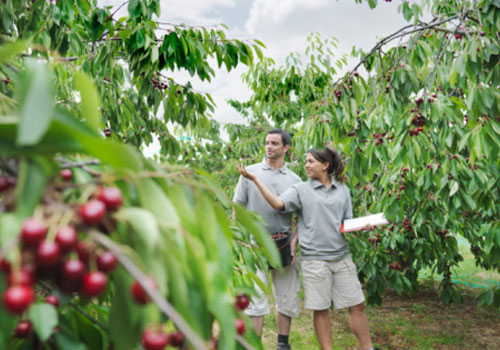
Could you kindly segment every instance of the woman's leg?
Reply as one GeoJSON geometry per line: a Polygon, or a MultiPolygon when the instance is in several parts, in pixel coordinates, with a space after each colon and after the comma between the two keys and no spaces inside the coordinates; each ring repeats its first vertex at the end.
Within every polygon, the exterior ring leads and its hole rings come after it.
{"type": "Polygon", "coordinates": [[[317,337],[320,344],[322,350],[332,350],[332,328],[329,316],[329,309],[324,310],[313,310],[314,320],[314,325],[317,337]]]}
{"type": "Polygon", "coordinates": [[[361,349],[364,350],[370,349],[372,346],[372,341],[370,336],[368,323],[367,316],[365,312],[365,307],[364,302],[355,306],[349,307],[349,324],[354,334],[357,338],[359,342],[361,349]]]}

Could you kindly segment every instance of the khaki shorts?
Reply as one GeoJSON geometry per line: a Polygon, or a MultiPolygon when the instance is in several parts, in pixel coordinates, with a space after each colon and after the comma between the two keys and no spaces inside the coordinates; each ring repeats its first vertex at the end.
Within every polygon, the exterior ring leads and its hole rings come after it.
{"type": "Polygon", "coordinates": [[[332,301],[336,309],[340,309],[357,305],[362,303],[365,299],[357,274],[357,270],[350,255],[342,259],[335,261],[309,260],[301,260],[301,264],[303,284],[305,295],[305,308],[312,310],[324,310],[330,308],[332,301]]]}
{"type": "MultiPolygon", "coordinates": [[[[281,270],[271,270],[273,290],[276,302],[276,310],[280,313],[290,317],[298,317],[300,311],[299,298],[298,294],[300,289],[299,274],[297,263],[295,263],[281,270]]],[[[257,292],[257,296],[252,296],[249,307],[244,311],[249,316],[262,316],[270,313],[270,309],[267,297],[257,284],[254,285],[257,292]]],[[[259,270],[258,269],[257,275],[263,282],[266,286],[268,275],[259,270]]]]}

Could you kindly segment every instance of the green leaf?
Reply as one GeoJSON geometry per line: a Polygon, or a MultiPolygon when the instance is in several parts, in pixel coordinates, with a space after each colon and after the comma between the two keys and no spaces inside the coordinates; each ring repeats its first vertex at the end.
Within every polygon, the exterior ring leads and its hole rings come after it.
{"type": "Polygon", "coordinates": [[[129,292],[131,280],[121,268],[115,275],[115,293],[111,302],[111,308],[109,316],[109,325],[110,337],[114,345],[114,350],[130,350],[135,349],[143,329],[140,314],[137,306],[133,304],[129,292]]]}
{"type": "Polygon", "coordinates": [[[451,181],[449,197],[453,196],[457,191],[459,187],[458,183],[455,181],[451,181]]]}
{"type": "Polygon", "coordinates": [[[54,335],[56,343],[57,344],[59,349],[83,350],[87,350],[87,349],[86,345],[72,338],[71,336],[64,333],[59,332],[54,335]]]}
{"type": "Polygon", "coordinates": [[[75,85],[76,89],[80,92],[81,102],[81,110],[83,119],[86,123],[93,130],[97,130],[101,122],[100,103],[100,97],[97,89],[91,78],[87,75],[78,71],[74,71],[74,75],[75,85]]]}
{"type": "Polygon", "coordinates": [[[16,196],[17,212],[20,217],[25,217],[29,216],[33,213],[34,209],[39,203],[45,188],[50,165],[48,163],[45,159],[41,157],[30,159],[22,159],[19,166],[18,184],[16,188],[16,196]]]}
{"type": "Polygon", "coordinates": [[[180,223],[179,217],[175,208],[168,197],[159,185],[151,179],[140,179],[138,181],[137,188],[141,205],[152,213],[160,223],[164,221],[170,225],[175,225],[180,223]]]}
{"type": "Polygon", "coordinates": [[[128,207],[120,210],[116,215],[119,218],[129,223],[136,232],[140,237],[141,242],[142,240],[152,251],[161,242],[160,238],[160,234],[158,226],[156,219],[152,213],[145,209],[132,207],[128,207]]]}
{"type": "Polygon", "coordinates": [[[33,325],[35,331],[42,342],[44,342],[54,333],[54,329],[58,324],[58,314],[56,309],[53,305],[43,302],[39,302],[34,304],[30,307],[28,312],[29,318],[33,325]]]}
{"type": "Polygon", "coordinates": [[[21,119],[17,131],[17,137],[16,141],[17,145],[33,145],[39,142],[49,126],[53,112],[53,92],[50,83],[50,79],[45,65],[38,63],[30,63],[25,71],[20,75],[19,92],[19,99],[21,107],[21,119]]]}
{"type": "Polygon", "coordinates": [[[25,41],[15,41],[17,42],[7,43],[3,44],[0,48],[0,64],[2,64],[7,61],[14,56],[16,56],[20,54],[25,51],[28,47],[29,46],[29,42],[25,41]]]}

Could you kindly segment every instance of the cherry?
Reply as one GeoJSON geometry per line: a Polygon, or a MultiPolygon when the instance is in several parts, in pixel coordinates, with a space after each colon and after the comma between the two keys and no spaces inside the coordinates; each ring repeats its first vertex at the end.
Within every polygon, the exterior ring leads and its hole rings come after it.
{"type": "Polygon", "coordinates": [[[78,235],[76,230],[71,226],[66,226],[59,229],[56,234],[55,240],[58,244],[61,251],[66,252],[70,251],[76,248],[78,239],[78,235]]]}
{"type": "Polygon", "coordinates": [[[184,341],[184,335],[180,332],[173,332],[175,333],[170,333],[168,336],[168,343],[173,346],[176,347],[180,347],[183,345],[184,341]]]}
{"type": "MultiPolygon", "coordinates": [[[[130,290],[133,298],[136,303],[143,305],[149,302],[149,298],[145,291],[140,284],[136,281],[131,285],[132,286],[130,290]]],[[[151,289],[157,290],[157,286],[155,282],[151,278],[147,277],[146,282],[151,289]]]]}
{"type": "Polygon", "coordinates": [[[46,297],[45,302],[52,305],[57,308],[59,307],[59,302],[60,304],[59,298],[55,295],[50,295],[46,297]]]}
{"type": "Polygon", "coordinates": [[[32,325],[30,321],[23,321],[19,322],[14,331],[14,336],[17,338],[27,338],[30,334],[32,330],[32,325]]]}
{"type": "Polygon", "coordinates": [[[79,280],[83,275],[85,271],[85,267],[83,262],[79,260],[74,259],[70,259],[70,260],[65,261],[62,267],[62,274],[64,278],[74,280],[79,280]]]}
{"type": "Polygon", "coordinates": [[[5,258],[1,258],[3,259],[0,259],[0,271],[2,271],[7,274],[10,273],[11,269],[11,265],[9,261],[5,258]]]}
{"type": "Polygon", "coordinates": [[[16,271],[13,271],[8,275],[7,280],[7,285],[9,286],[20,285],[25,286],[29,286],[33,285],[34,281],[34,271],[30,271],[30,270],[26,268],[22,268],[16,271]]]}
{"type": "Polygon", "coordinates": [[[86,203],[79,208],[79,213],[84,222],[88,225],[95,225],[99,224],[104,217],[106,213],[106,206],[102,201],[98,200],[91,200],[86,203]]]}
{"type": "Polygon", "coordinates": [[[2,192],[9,188],[9,183],[7,177],[3,176],[0,176],[0,192],[2,192]]]}
{"type": "Polygon", "coordinates": [[[84,295],[88,297],[94,297],[99,295],[106,289],[108,280],[106,274],[100,271],[96,271],[84,275],[82,282],[82,290],[84,295]]]}
{"type": "Polygon", "coordinates": [[[104,252],[100,253],[97,258],[98,271],[99,270],[106,273],[107,273],[111,271],[115,268],[117,263],[117,259],[115,255],[111,252],[107,251],[104,252]]]}
{"type": "Polygon", "coordinates": [[[34,293],[31,287],[23,286],[12,286],[7,289],[4,293],[3,298],[3,302],[6,309],[13,313],[19,314],[25,311],[31,304],[34,301],[35,297],[34,293]]]}
{"type": "Polygon", "coordinates": [[[101,187],[97,195],[98,200],[102,201],[105,205],[108,210],[112,210],[116,209],[121,206],[123,201],[122,194],[120,189],[116,187],[101,187]]]}
{"type": "Polygon", "coordinates": [[[169,339],[167,335],[163,331],[145,330],[142,336],[142,344],[145,350],[162,350],[168,345],[169,339]]]}
{"type": "Polygon", "coordinates": [[[69,169],[63,169],[60,171],[60,175],[62,179],[66,181],[70,181],[72,179],[73,175],[72,171],[69,169]]]}
{"type": "Polygon", "coordinates": [[[241,335],[245,332],[246,328],[244,321],[242,319],[238,318],[235,322],[236,330],[239,335],[241,335]]]}
{"type": "Polygon", "coordinates": [[[39,244],[45,237],[47,233],[48,229],[46,225],[40,220],[36,218],[32,217],[25,220],[22,227],[21,235],[21,239],[26,245],[35,246],[39,244]]]}
{"type": "Polygon", "coordinates": [[[250,302],[249,297],[243,294],[240,294],[236,296],[235,306],[237,310],[245,310],[249,305],[250,302]]]}
{"type": "Polygon", "coordinates": [[[37,251],[37,263],[42,266],[51,266],[57,264],[59,261],[61,253],[59,246],[56,242],[44,240],[39,244],[37,251]]]}

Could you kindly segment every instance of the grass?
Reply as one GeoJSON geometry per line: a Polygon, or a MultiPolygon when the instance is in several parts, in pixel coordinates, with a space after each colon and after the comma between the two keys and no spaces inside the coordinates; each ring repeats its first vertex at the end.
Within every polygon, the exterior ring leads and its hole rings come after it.
{"type": "MultiPolygon", "coordinates": [[[[424,271],[422,275],[422,286],[418,294],[411,297],[397,294],[390,290],[385,292],[382,306],[367,306],[367,313],[374,345],[386,350],[496,350],[500,348],[500,312],[477,307],[475,297],[482,289],[469,287],[466,285],[485,286],[500,282],[500,274],[495,272],[484,272],[475,266],[473,256],[467,246],[461,246],[460,250],[465,260],[452,271],[452,279],[460,283],[463,299],[461,304],[442,304],[434,287],[439,281],[439,276],[431,276],[430,271],[424,271]]],[[[319,349],[313,326],[312,313],[301,305],[301,312],[299,317],[293,320],[290,335],[290,342],[294,350],[306,350],[319,349]]],[[[350,329],[346,310],[330,311],[333,333],[333,349],[359,349],[357,341],[350,329]]],[[[266,316],[262,338],[265,349],[275,349],[277,333],[273,308],[272,314],[266,316]]],[[[303,300],[303,295],[301,290],[301,303],[303,300]]]]}

